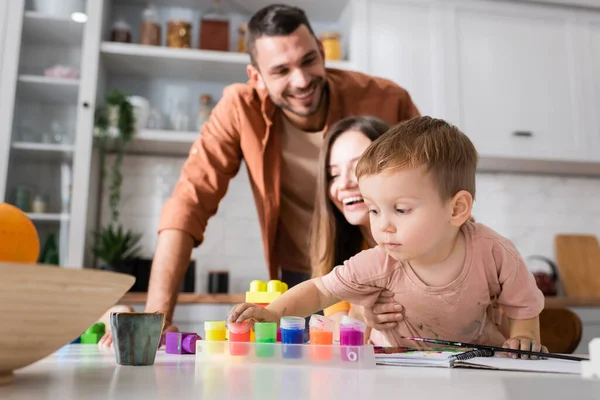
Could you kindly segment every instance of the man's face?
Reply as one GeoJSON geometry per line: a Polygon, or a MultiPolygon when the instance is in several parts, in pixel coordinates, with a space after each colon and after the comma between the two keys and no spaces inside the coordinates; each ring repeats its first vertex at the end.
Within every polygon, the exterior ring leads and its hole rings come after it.
{"type": "Polygon", "coordinates": [[[316,113],[321,103],[326,84],[326,76],[323,53],[320,43],[310,32],[305,25],[300,25],[294,32],[287,36],[263,36],[255,41],[254,56],[257,68],[250,66],[248,71],[250,78],[256,81],[259,88],[265,88],[268,92],[271,99],[277,106],[291,113],[301,117],[307,117],[316,113]]]}

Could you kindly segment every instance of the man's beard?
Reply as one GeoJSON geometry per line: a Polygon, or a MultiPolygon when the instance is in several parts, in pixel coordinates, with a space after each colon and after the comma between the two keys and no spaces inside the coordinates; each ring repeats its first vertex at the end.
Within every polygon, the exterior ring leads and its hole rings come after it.
{"type": "Polygon", "coordinates": [[[316,90],[321,90],[318,98],[308,111],[304,112],[296,110],[292,105],[282,100],[291,95],[287,92],[284,92],[281,99],[275,99],[271,97],[276,106],[282,109],[284,109],[298,116],[303,117],[308,117],[315,114],[319,109],[322,101],[325,94],[326,89],[325,80],[323,77],[314,78],[309,86],[309,88],[316,90]]]}

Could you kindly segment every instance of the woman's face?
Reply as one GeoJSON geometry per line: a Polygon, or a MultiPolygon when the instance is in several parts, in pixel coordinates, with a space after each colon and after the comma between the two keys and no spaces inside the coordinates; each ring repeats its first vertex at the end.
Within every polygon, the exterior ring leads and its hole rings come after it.
{"type": "Polygon", "coordinates": [[[359,158],[371,143],[371,140],[360,131],[346,131],[336,138],[330,149],[328,170],[329,182],[329,195],[330,199],[341,212],[351,225],[368,225],[369,221],[368,214],[368,207],[364,204],[363,199],[360,193],[355,173],[355,168],[359,158]]]}

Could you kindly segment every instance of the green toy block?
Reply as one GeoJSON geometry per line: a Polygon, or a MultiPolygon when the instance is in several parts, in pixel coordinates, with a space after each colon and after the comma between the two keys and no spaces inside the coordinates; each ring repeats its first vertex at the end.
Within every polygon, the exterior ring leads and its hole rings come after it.
{"type": "Polygon", "coordinates": [[[105,324],[101,322],[97,322],[99,323],[95,323],[90,327],[81,335],[80,340],[80,344],[97,344],[105,333],[105,324]]]}

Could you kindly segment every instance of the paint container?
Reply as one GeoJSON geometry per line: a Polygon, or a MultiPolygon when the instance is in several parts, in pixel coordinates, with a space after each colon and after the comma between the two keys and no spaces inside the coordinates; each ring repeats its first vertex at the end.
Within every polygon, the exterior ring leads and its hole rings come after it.
{"type": "Polygon", "coordinates": [[[341,355],[343,361],[347,361],[354,362],[358,361],[358,356],[359,352],[357,351],[356,346],[364,346],[364,335],[367,325],[361,321],[351,318],[347,316],[343,316],[340,322],[340,345],[342,346],[341,355]]]}
{"type": "Polygon", "coordinates": [[[219,354],[224,352],[224,343],[223,343],[226,339],[227,330],[225,321],[206,321],[204,324],[205,336],[205,340],[209,342],[215,342],[207,345],[206,350],[211,354],[219,354]]]}
{"type": "Polygon", "coordinates": [[[332,319],[316,314],[311,316],[309,323],[310,351],[311,360],[330,360],[332,357],[332,349],[329,347],[325,347],[321,345],[333,345],[333,331],[335,327],[335,323],[332,319]]]}
{"type": "Polygon", "coordinates": [[[270,344],[276,343],[277,329],[277,323],[273,322],[257,322],[254,326],[255,337],[256,347],[256,356],[263,358],[269,358],[274,357],[275,351],[275,347],[270,344]],[[260,346],[261,343],[267,343],[267,345],[260,346]]]}
{"type": "Polygon", "coordinates": [[[249,347],[247,344],[250,340],[251,330],[251,326],[249,321],[245,321],[240,323],[230,322],[228,323],[229,337],[229,347],[231,355],[236,355],[240,356],[247,355],[249,351],[249,347]]]}
{"type": "Polygon", "coordinates": [[[280,321],[281,338],[283,346],[282,351],[283,358],[302,358],[302,346],[297,346],[303,344],[305,326],[307,321],[303,318],[297,317],[282,317],[280,321]],[[295,346],[285,346],[286,344],[295,345],[295,346]]]}

